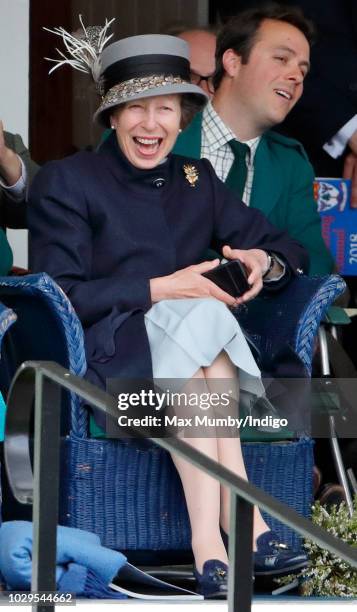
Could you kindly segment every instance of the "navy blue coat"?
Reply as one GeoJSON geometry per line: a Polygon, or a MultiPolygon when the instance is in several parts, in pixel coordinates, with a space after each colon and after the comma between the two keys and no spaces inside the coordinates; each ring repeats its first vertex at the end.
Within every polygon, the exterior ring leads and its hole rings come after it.
{"type": "Polygon", "coordinates": [[[144,314],[151,306],[149,279],[169,274],[199,261],[209,246],[220,252],[224,244],[245,249],[258,247],[278,253],[286,259],[290,273],[297,274],[308,267],[307,255],[303,248],[284,233],[274,228],[260,211],[250,209],[236,199],[218,178],[207,160],[192,160],[200,178],[195,187],[191,187],[182,168],[190,159],[170,154],[166,162],[151,171],[140,170],[132,166],[120,152],[114,133],[96,153],[81,152],[63,160],[48,163],[38,174],[31,188],[29,210],[33,271],[47,271],[67,293],[84,327],[88,365],[88,376],[94,383],[104,385],[107,377],[152,377],[150,351],[144,323],[144,314]],[[163,179],[164,185],[159,188],[157,179],[163,179]]]}

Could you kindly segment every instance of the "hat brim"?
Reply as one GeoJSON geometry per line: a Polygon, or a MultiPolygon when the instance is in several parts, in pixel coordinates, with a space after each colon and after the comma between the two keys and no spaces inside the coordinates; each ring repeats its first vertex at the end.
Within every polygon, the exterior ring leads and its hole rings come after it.
{"type": "Polygon", "coordinates": [[[113,87],[106,95],[93,117],[93,121],[105,127],[109,126],[108,117],[108,111],[124,103],[140,99],[164,95],[183,94],[194,94],[197,101],[202,102],[202,109],[205,105],[210,97],[198,86],[187,82],[177,83],[173,83],[165,82],[164,84],[158,85],[152,87],[143,85],[141,91],[139,86],[131,91],[125,91],[121,93],[116,91],[116,87],[113,87]]]}

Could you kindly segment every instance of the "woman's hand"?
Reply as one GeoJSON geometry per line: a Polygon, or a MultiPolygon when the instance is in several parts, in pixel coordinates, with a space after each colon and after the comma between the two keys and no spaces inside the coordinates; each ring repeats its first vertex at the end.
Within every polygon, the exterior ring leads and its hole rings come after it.
{"type": "Polygon", "coordinates": [[[261,290],[263,286],[263,282],[262,278],[268,267],[268,257],[266,251],[259,249],[251,249],[247,250],[233,249],[227,245],[223,247],[222,252],[225,258],[230,260],[239,259],[244,265],[247,271],[248,277],[248,282],[251,287],[248,291],[238,298],[235,303],[240,304],[246,302],[254,298],[261,290]]]}
{"type": "Polygon", "coordinates": [[[199,264],[190,266],[167,276],[150,279],[151,298],[153,303],[168,299],[199,298],[211,297],[219,300],[230,306],[237,306],[237,300],[233,297],[221,289],[214,283],[208,279],[202,276],[202,273],[207,272],[219,265],[219,259],[211,261],[206,261],[199,264]]]}

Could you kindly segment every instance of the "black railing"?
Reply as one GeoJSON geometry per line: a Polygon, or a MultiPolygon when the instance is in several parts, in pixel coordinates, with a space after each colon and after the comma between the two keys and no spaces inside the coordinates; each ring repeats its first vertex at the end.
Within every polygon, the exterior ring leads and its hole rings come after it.
{"type": "MultiPolygon", "coordinates": [[[[57,364],[50,362],[25,362],[16,373],[9,392],[5,444],[5,460],[10,484],[16,498],[23,503],[33,503],[33,548],[32,591],[56,591],[55,569],[56,565],[56,529],[58,516],[59,463],[61,395],[63,389],[76,393],[89,404],[116,419],[117,413],[111,396],[84,380],[73,375],[57,364]],[[34,468],[32,472],[30,456],[30,425],[34,396],[35,402],[34,446],[34,468]]],[[[357,550],[341,541],[312,523],[294,510],[238,476],[178,438],[151,438],[151,440],[171,453],[177,453],[218,480],[231,489],[231,516],[229,546],[229,557],[230,561],[228,607],[230,612],[250,612],[253,587],[253,559],[252,546],[253,524],[253,506],[256,505],[311,540],[350,563],[353,567],[357,567],[357,550]]],[[[126,435],[148,438],[147,432],[141,428],[125,427],[126,435]]],[[[36,604],[33,609],[42,612],[51,612],[55,607],[36,604]]]]}

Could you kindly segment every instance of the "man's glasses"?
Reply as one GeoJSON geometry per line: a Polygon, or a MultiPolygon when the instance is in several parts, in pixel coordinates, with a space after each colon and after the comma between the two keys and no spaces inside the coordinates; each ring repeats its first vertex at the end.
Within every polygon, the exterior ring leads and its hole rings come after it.
{"type": "Polygon", "coordinates": [[[213,94],[214,92],[213,79],[213,75],[205,76],[200,75],[192,71],[190,73],[190,77],[191,83],[200,86],[202,81],[206,83],[206,89],[207,89],[209,93],[213,94]]]}

